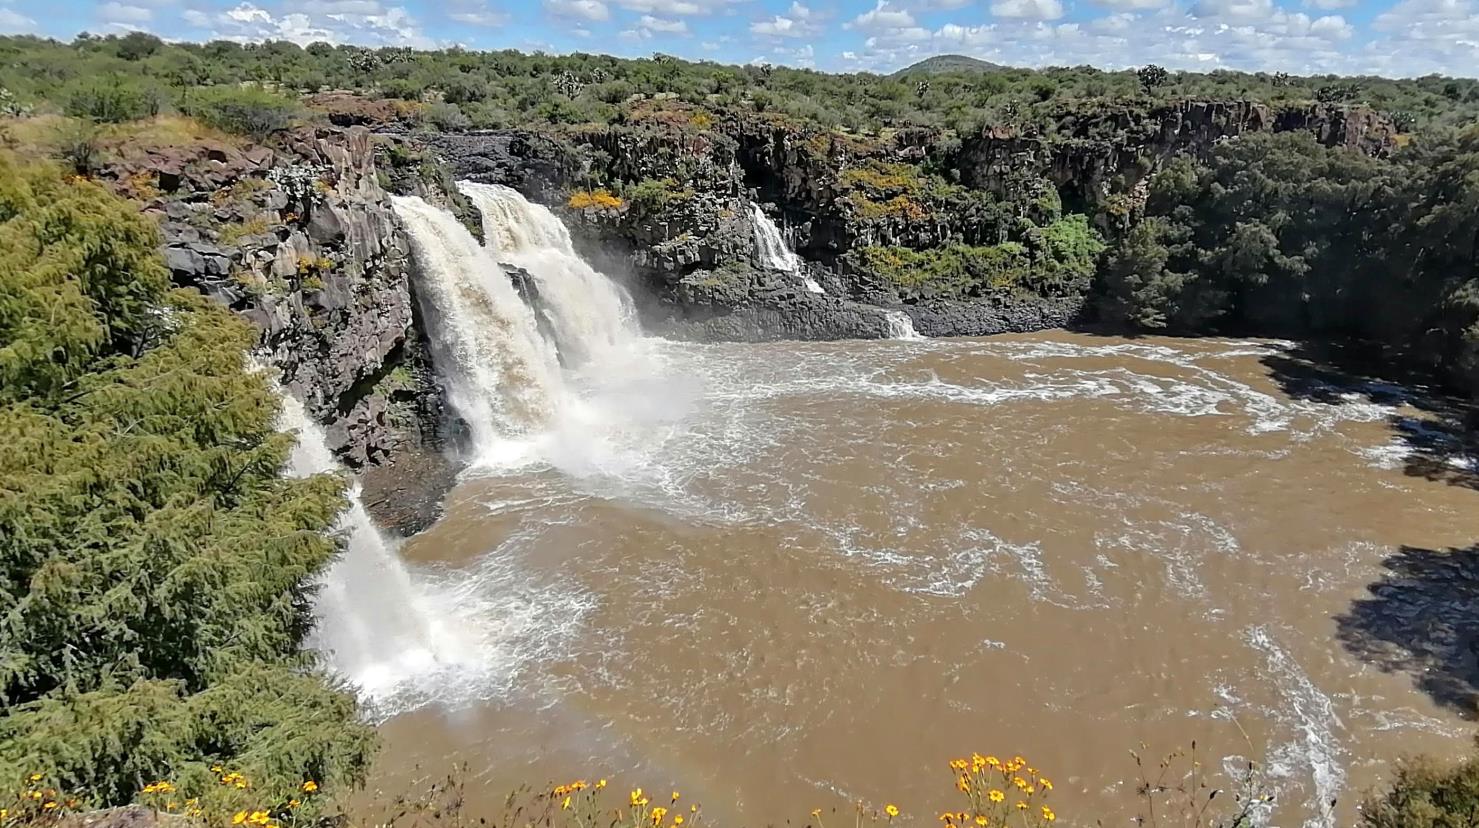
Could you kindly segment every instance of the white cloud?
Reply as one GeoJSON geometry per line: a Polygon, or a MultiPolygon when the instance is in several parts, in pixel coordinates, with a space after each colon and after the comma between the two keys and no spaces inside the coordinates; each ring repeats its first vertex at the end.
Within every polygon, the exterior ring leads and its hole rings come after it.
{"type": "Polygon", "coordinates": [[[1274,11],[1272,0],[1198,0],[1191,7],[1190,12],[1193,17],[1240,22],[1249,22],[1268,19],[1272,16],[1274,11]]]}
{"type": "Polygon", "coordinates": [[[449,13],[449,18],[455,21],[472,25],[492,27],[506,24],[509,19],[507,15],[501,12],[489,9],[484,11],[466,11],[449,13]]]}
{"type": "Polygon", "coordinates": [[[1171,0],[1091,0],[1097,5],[1117,11],[1123,12],[1136,11],[1151,11],[1166,8],[1171,5],[1171,0]]]}
{"type": "Polygon", "coordinates": [[[732,0],[615,0],[621,8],[641,13],[677,16],[708,15],[729,4],[732,0]]]}
{"type": "Polygon", "coordinates": [[[326,13],[317,10],[313,2],[301,6],[304,10],[276,16],[264,8],[244,0],[236,6],[195,25],[211,28],[210,37],[247,42],[275,39],[288,40],[301,44],[319,41],[334,43],[352,43],[374,47],[395,45],[427,49],[440,45],[422,33],[418,21],[402,6],[386,8],[375,2],[353,6],[359,11],[326,13]]]}
{"type": "Polygon", "coordinates": [[[689,30],[686,22],[679,20],[670,20],[659,18],[649,15],[643,15],[638,22],[638,27],[655,33],[678,34],[687,34],[689,30]]]}
{"type": "Polygon", "coordinates": [[[210,15],[203,11],[196,9],[187,9],[182,13],[182,17],[187,24],[198,28],[210,25],[211,19],[210,15]]]}
{"type": "Polygon", "coordinates": [[[895,7],[885,0],[879,0],[874,8],[855,17],[850,23],[846,24],[846,28],[864,31],[887,31],[916,26],[913,16],[906,9],[895,7]]]}
{"type": "Polygon", "coordinates": [[[993,15],[1004,18],[1036,20],[1053,20],[1063,16],[1064,10],[1061,0],[998,0],[989,6],[993,15]]]}
{"type": "Polygon", "coordinates": [[[1322,10],[1333,10],[1353,7],[1357,5],[1360,0],[1306,0],[1306,4],[1322,10]]]}
{"type": "Polygon", "coordinates": [[[110,1],[99,6],[97,11],[99,19],[111,23],[140,24],[150,21],[154,15],[150,9],[140,6],[110,1]]]}
{"type": "Polygon", "coordinates": [[[607,21],[610,17],[609,7],[601,0],[544,0],[544,8],[550,13],[560,17],[576,18],[594,21],[607,21]]]}
{"type": "Polygon", "coordinates": [[[798,2],[793,2],[787,13],[783,15],[777,14],[772,18],[751,23],[749,29],[751,33],[759,36],[789,38],[811,37],[821,34],[823,30],[816,12],[798,2]]]}
{"type": "Polygon", "coordinates": [[[0,32],[9,33],[31,33],[37,31],[37,25],[35,20],[11,9],[0,7],[0,32]]]}

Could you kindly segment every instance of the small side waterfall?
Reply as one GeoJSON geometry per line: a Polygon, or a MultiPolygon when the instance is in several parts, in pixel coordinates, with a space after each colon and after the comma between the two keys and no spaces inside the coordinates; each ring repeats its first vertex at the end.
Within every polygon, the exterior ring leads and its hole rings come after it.
{"type": "Polygon", "coordinates": [[[803,272],[803,261],[786,243],[779,229],[757,204],[752,204],[753,233],[758,252],[759,264],[763,267],[788,273],[800,274],[807,291],[820,294],[825,293],[822,287],[812,278],[803,272]]]}
{"type": "Polygon", "coordinates": [[[888,337],[892,339],[911,340],[920,340],[925,338],[915,330],[911,317],[899,310],[884,310],[884,315],[887,326],[888,337]]]}
{"type": "MultiPolygon", "coordinates": [[[[377,529],[360,500],[358,482],[348,490],[348,507],[339,519],[338,529],[347,539],[344,552],[323,575],[314,608],[317,621],[309,642],[338,674],[357,687],[371,705],[383,703],[440,670],[478,665],[478,649],[463,637],[467,626],[448,616],[448,602],[431,598],[414,580],[396,552],[377,529]]],[[[307,415],[300,400],[282,392],[278,429],[297,436],[297,443],[290,456],[288,473],[299,478],[330,472],[343,472],[329,449],[322,429],[307,415]]]]}
{"type": "Polygon", "coordinates": [[[569,365],[610,363],[625,358],[642,337],[630,297],[621,287],[586,263],[575,251],[567,228],[547,207],[530,202],[510,187],[459,181],[458,188],[471,199],[481,214],[487,247],[497,259],[525,269],[534,277],[544,312],[553,327],[560,353],[569,365]]]}
{"type": "Polygon", "coordinates": [[[426,310],[435,334],[433,340],[440,369],[448,381],[450,402],[470,428],[474,450],[484,459],[497,455],[506,440],[544,430],[567,395],[556,357],[539,334],[536,318],[491,256],[453,215],[416,197],[393,197],[394,210],[407,226],[419,267],[422,295],[430,306],[426,310]]]}

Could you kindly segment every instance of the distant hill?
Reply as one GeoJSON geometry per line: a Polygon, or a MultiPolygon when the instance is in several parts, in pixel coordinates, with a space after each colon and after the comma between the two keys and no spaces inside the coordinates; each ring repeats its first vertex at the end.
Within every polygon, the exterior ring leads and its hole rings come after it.
{"type": "Polygon", "coordinates": [[[938,55],[924,60],[893,73],[890,77],[897,78],[915,74],[939,74],[951,72],[989,72],[1009,68],[1002,65],[962,55],[938,55]]]}

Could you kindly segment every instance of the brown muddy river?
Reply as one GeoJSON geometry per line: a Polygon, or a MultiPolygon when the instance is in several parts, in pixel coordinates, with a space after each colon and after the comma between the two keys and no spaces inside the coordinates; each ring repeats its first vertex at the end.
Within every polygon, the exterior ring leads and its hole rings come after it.
{"type": "Polygon", "coordinates": [[[1196,739],[1211,768],[1261,762],[1282,825],[1349,823],[1357,800],[1406,752],[1459,756],[1470,738],[1463,710],[1474,657],[1451,622],[1458,591],[1440,554],[1479,540],[1479,492],[1406,473],[1407,438],[1424,436],[1415,397],[1394,386],[1303,381],[1293,395],[1275,374],[1292,345],[1228,340],[1118,339],[1061,333],[984,339],[735,345],[654,344],[660,378],[599,393],[586,424],[542,446],[543,459],[474,472],[450,495],[444,520],[400,549],[419,575],[440,583],[446,632],[467,649],[464,669],[440,672],[388,703],[377,785],[394,790],[468,762],[475,808],[487,813],[518,783],[609,775],[616,786],[676,787],[722,825],[805,822],[811,809],[897,803],[907,824],[928,825],[955,801],[948,759],[972,751],[1024,755],[1057,782],[1052,801],[1064,825],[1126,824],[1134,808],[1132,747],[1162,754],[1196,739]]]}

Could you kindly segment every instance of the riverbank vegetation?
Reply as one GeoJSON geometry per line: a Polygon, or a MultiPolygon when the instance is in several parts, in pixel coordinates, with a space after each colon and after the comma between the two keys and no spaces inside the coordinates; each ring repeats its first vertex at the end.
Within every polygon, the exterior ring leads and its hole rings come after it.
{"type": "MultiPolygon", "coordinates": [[[[718,147],[739,112],[788,137],[816,192],[774,191],[781,207],[811,219],[835,207],[864,242],[828,262],[903,302],[989,298],[1000,293],[1087,298],[1093,319],[1123,330],[1339,337],[1379,342],[1398,360],[1466,389],[1479,388],[1479,127],[1479,83],[1457,79],[1298,78],[1234,73],[1151,75],[1080,68],[884,77],[648,59],[263,44],[169,44],[138,33],[65,43],[0,37],[0,109],[10,150],[0,152],[0,495],[0,775],[20,782],[0,821],[42,825],[66,812],[135,802],[221,824],[318,824],[335,796],[361,781],[374,744],[351,695],[323,675],[305,648],[315,578],[334,557],[343,480],[282,477],[292,438],[273,431],[276,402],[264,376],[243,361],[254,333],[224,310],[171,286],[155,230],[133,206],[88,180],[111,150],[154,137],[264,142],[300,120],[325,116],[425,128],[568,126],[594,143],[618,132],[672,128],[718,147]],[[1399,133],[1375,152],[1322,143],[1308,131],[1247,134],[1065,178],[1049,166],[1055,147],[1123,149],[1126,129],[1079,137],[1181,99],[1253,99],[1268,105],[1368,105],[1389,114],[1399,133]],[[994,129],[1043,155],[998,179],[961,144],[994,129]],[[352,89],[355,112],[327,110],[300,96],[328,88],[352,89]]],[[[927,814],[886,804],[842,816],[856,821],[937,820],[957,828],[1059,818],[1041,798],[1052,786],[1023,763],[974,756],[953,770],[966,806],[927,814]]],[[[1373,828],[1461,824],[1479,801],[1479,774],[1471,762],[1451,771],[1408,765],[1361,816],[1373,828]]],[[[708,182],[652,164],[567,194],[568,209],[601,214],[634,208],[655,213],[691,202],[708,182]]],[[[538,793],[532,824],[570,824],[571,815],[607,813],[592,797],[607,786],[580,781],[538,793]]],[[[678,826],[698,818],[637,789],[615,813],[630,828],[678,826]]],[[[754,273],[748,262],[719,264],[701,286],[742,299],[754,273]]],[[[114,183],[144,201],[158,195],[158,178],[114,183]]],[[[225,242],[267,230],[248,219],[225,242]]],[[[1255,809],[1220,824],[1249,825],[1255,809]]]]}
{"type": "Polygon", "coordinates": [[[158,249],[157,229],[132,206],[94,184],[0,152],[0,443],[0,654],[0,778],[35,780],[92,808],[132,802],[149,783],[168,777],[183,800],[220,810],[247,792],[259,801],[289,801],[307,780],[342,786],[360,778],[372,748],[372,732],[358,721],[356,701],[315,672],[302,642],[310,627],[313,580],[338,550],[330,528],[342,506],[342,481],[328,476],[293,481],[280,476],[293,438],[273,430],[277,404],[263,373],[249,371],[244,356],[254,337],[248,326],[192,292],[173,290],[158,249]],[[252,783],[223,785],[216,767],[239,769],[252,783]]]}

